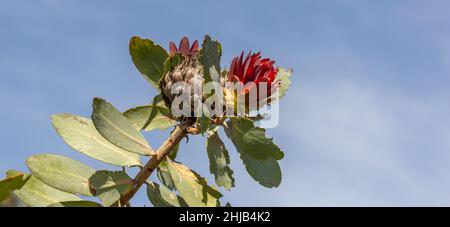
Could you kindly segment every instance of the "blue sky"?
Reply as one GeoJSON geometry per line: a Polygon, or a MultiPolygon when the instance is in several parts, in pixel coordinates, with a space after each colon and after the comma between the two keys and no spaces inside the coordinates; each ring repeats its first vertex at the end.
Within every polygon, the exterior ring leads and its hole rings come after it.
{"type": "MultiPolygon", "coordinates": [[[[1,0],[0,5],[0,71],[1,129],[0,173],[12,168],[26,170],[24,160],[29,156],[38,153],[55,153],[69,156],[99,169],[111,167],[84,156],[66,146],[52,128],[49,116],[55,113],[67,112],[86,116],[90,116],[92,97],[97,96],[105,98],[121,110],[147,103],[156,93],[135,69],[128,53],[128,39],[134,35],[152,39],[167,48],[169,40],[178,41],[184,34],[193,39],[201,39],[206,32],[223,43],[223,67],[228,67],[231,58],[244,50],[262,51],[263,55],[276,60],[279,66],[294,69],[293,84],[281,105],[280,126],[268,131],[285,153],[285,158],[281,162],[283,181],[278,189],[267,189],[259,185],[249,177],[232,145],[227,142],[237,187],[225,194],[224,200],[236,206],[387,206],[450,205],[450,63],[450,19],[448,15],[450,3],[444,0],[428,1],[401,0],[393,1],[346,0],[338,1],[150,1],[113,1],[1,0]]],[[[213,181],[209,172],[203,139],[192,136],[190,142],[183,145],[178,159],[213,181]]],[[[157,147],[167,136],[166,132],[152,132],[146,135],[153,146],[157,147]]],[[[150,205],[143,189],[132,202],[136,205],[150,205]]]]}

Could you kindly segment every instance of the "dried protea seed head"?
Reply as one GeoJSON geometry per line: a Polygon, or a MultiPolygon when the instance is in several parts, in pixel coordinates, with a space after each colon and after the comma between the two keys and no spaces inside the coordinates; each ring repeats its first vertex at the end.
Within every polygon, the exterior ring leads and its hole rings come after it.
{"type": "Polygon", "coordinates": [[[172,67],[166,72],[161,81],[160,85],[163,96],[167,106],[171,108],[172,103],[177,96],[183,95],[187,95],[191,101],[191,109],[194,110],[194,103],[204,100],[202,90],[204,83],[203,67],[199,62],[197,57],[198,49],[198,43],[196,40],[190,49],[188,40],[185,36],[180,43],[180,47],[178,49],[173,42],[170,43],[171,57],[179,57],[180,61],[179,63],[172,67]]]}
{"type": "MultiPolygon", "coordinates": [[[[177,95],[181,95],[185,90],[189,85],[189,87],[193,96],[193,90],[199,90],[200,92],[204,82],[202,65],[198,63],[195,58],[184,58],[181,63],[174,67],[164,75],[163,82],[161,85],[162,90],[165,96],[172,102],[177,95]]],[[[201,96],[201,93],[197,94],[201,96]]]]}

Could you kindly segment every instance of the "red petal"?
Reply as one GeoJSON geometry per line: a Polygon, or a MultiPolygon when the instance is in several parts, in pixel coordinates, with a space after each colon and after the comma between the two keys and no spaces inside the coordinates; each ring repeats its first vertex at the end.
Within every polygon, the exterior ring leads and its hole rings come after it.
{"type": "Polygon", "coordinates": [[[199,47],[198,40],[195,40],[194,43],[193,43],[191,48],[190,51],[191,54],[196,53],[199,49],[199,47]]]}
{"type": "Polygon", "coordinates": [[[265,63],[271,60],[269,58],[265,58],[260,61],[263,63],[265,63]]]}
{"type": "Polygon", "coordinates": [[[240,95],[245,95],[249,93],[251,89],[252,90],[256,88],[256,84],[254,83],[249,83],[247,84],[246,84],[242,90],[241,89],[240,95]]]}
{"type": "Polygon", "coordinates": [[[262,69],[259,65],[258,68],[257,66],[254,73],[253,73],[254,75],[252,79],[253,80],[257,80],[263,77],[261,75],[263,74],[262,69]]]}
{"type": "Polygon", "coordinates": [[[238,58],[239,57],[234,57],[231,64],[228,74],[228,80],[231,81],[233,75],[235,75],[235,69],[238,58]]]}
{"type": "Polygon", "coordinates": [[[255,68],[257,68],[259,64],[260,55],[259,51],[258,53],[253,55],[249,64],[249,66],[246,71],[245,74],[248,75],[249,80],[254,80],[257,75],[258,74],[253,75],[254,73],[255,68]]]}
{"type": "Polygon", "coordinates": [[[255,58],[260,59],[261,58],[260,54],[262,53],[260,52],[255,53],[252,57],[255,58]]]}
{"type": "Polygon", "coordinates": [[[268,82],[269,80],[269,79],[265,77],[261,77],[256,80],[254,81],[258,84],[262,82],[268,82]]]}
{"type": "Polygon", "coordinates": [[[242,75],[240,73],[242,66],[243,68],[242,64],[244,51],[242,51],[238,61],[237,64],[236,68],[235,69],[235,75],[240,76],[238,77],[242,78],[242,75]]]}
{"type": "Polygon", "coordinates": [[[278,68],[275,68],[272,70],[272,74],[270,76],[271,80],[274,81],[276,77],[276,76],[278,73],[278,68]]]}
{"type": "Polygon", "coordinates": [[[172,40],[169,44],[170,54],[172,55],[176,53],[177,52],[178,52],[177,48],[175,44],[174,42],[173,44],[172,40]]]}
{"type": "Polygon", "coordinates": [[[249,52],[245,59],[244,64],[243,62],[243,66],[240,70],[240,74],[242,75],[241,79],[244,81],[246,81],[248,76],[246,73],[247,70],[250,62],[251,56],[251,52],[249,52]]]}
{"type": "Polygon", "coordinates": [[[180,42],[179,47],[179,51],[184,54],[189,54],[190,48],[189,41],[187,37],[183,37],[181,41],[180,42]]]}

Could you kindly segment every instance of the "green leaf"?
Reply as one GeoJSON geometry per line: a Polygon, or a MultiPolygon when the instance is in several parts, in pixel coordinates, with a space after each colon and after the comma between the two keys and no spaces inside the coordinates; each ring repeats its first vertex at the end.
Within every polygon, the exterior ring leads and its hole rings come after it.
{"type": "Polygon", "coordinates": [[[95,173],[95,170],[88,166],[82,163],[60,155],[50,154],[41,154],[32,156],[27,159],[26,163],[33,175],[46,184],[52,187],[69,193],[86,195],[87,196],[91,196],[88,179],[95,173]]]}
{"type": "Polygon", "coordinates": [[[160,185],[154,182],[147,182],[147,195],[151,203],[156,207],[186,207],[187,205],[185,201],[179,196],[174,192],[169,189],[163,185],[160,185]]]}
{"type": "Polygon", "coordinates": [[[284,156],[280,149],[273,143],[272,139],[266,138],[264,129],[254,127],[253,123],[251,120],[243,118],[231,118],[227,123],[226,127],[224,128],[227,135],[232,141],[238,151],[247,171],[251,177],[265,187],[277,187],[281,182],[281,170],[277,160],[281,159],[284,156]]]}
{"type": "Polygon", "coordinates": [[[161,183],[165,186],[171,190],[175,190],[175,186],[172,179],[167,167],[167,160],[168,158],[172,160],[174,160],[176,157],[179,150],[181,140],[180,142],[175,145],[171,150],[167,156],[167,157],[163,159],[160,163],[157,168],[157,176],[161,183]]]}
{"type": "Polygon", "coordinates": [[[143,155],[154,155],[155,153],[141,133],[135,129],[128,121],[127,118],[112,105],[104,100],[100,98],[94,98],[93,103],[93,112],[91,117],[96,128],[101,135],[113,144],[119,147],[128,151],[143,155]]]}
{"type": "Polygon", "coordinates": [[[118,166],[140,166],[141,164],[138,155],[122,149],[112,144],[101,135],[96,129],[90,119],[84,118],[79,116],[67,114],[52,115],[52,123],[57,132],[70,147],[84,154],[101,161],[118,166]]]}
{"type": "Polygon", "coordinates": [[[203,136],[204,134],[209,127],[210,125],[210,118],[206,116],[203,116],[198,118],[199,124],[199,130],[200,128],[199,133],[201,133],[203,136]]]}
{"type": "MultiPolygon", "coordinates": [[[[165,186],[171,190],[175,190],[175,186],[172,179],[167,167],[167,158],[164,158],[160,163],[157,168],[157,176],[161,183],[165,186]]],[[[175,160],[176,157],[179,150],[180,145],[181,141],[175,145],[169,153],[167,157],[171,160],[175,160]]]]}
{"type": "Polygon", "coordinates": [[[159,91],[159,82],[164,72],[164,63],[168,56],[167,51],[159,45],[154,44],[153,40],[146,39],[142,39],[136,36],[131,38],[129,46],[129,51],[133,62],[139,71],[144,77],[148,81],[159,91]]]}
{"type": "Polygon", "coordinates": [[[184,58],[181,54],[177,53],[172,56],[170,56],[165,60],[164,65],[164,73],[165,73],[169,72],[172,68],[178,65],[184,58]]]}
{"type": "Polygon", "coordinates": [[[0,202],[8,198],[13,191],[16,190],[20,189],[27,181],[29,177],[29,175],[17,172],[17,173],[9,174],[8,173],[6,178],[1,180],[0,183],[0,202]]]}
{"type": "Polygon", "coordinates": [[[166,159],[162,160],[158,166],[157,169],[157,176],[161,183],[165,186],[171,190],[175,190],[175,185],[173,181],[167,166],[167,157],[166,159]]]}
{"type": "Polygon", "coordinates": [[[278,71],[275,81],[279,81],[280,83],[279,92],[279,96],[280,98],[283,97],[290,86],[292,82],[291,83],[290,78],[292,74],[292,69],[288,70],[287,70],[283,68],[279,68],[278,71]]]}
{"type": "Polygon", "coordinates": [[[201,52],[200,50],[199,60],[202,64],[204,69],[204,72],[205,84],[209,82],[214,81],[219,82],[218,78],[214,78],[215,74],[219,75],[221,70],[220,67],[220,60],[222,52],[221,44],[216,40],[212,40],[210,36],[206,35],[203,42],[201,52]],[[216,73],[211,73],[214,72],[214,69],[216,73]]]}
{"type": "Polygon", "coordinates": [[[196,119],[198,123],[199,129],[198,133],[200,133],[203,135],[209,129],[210,125],[210,121],[213,113],[210,114],[209,110],[207,109],[209,108],[204,105],[201,106],[202,115],[196,119]]]}
{"type": "Polygon", "coordinates": [[[234,178],[232,177],[233,171],[229,168],[230,161],[228,152],[223,142],[220,138],[216,132],[209,136],[206,142],[207,151],[209,159],[210,165],[210,171],[215,177],[215,181],[218,186],[221,186],[228,190],[234,187],[234,178]]]}
{"type": "Polygon", "coordinates": [[[161,94],[158,94],[160,95],[155,95],[157,96],[153,97],[151,104],[152,105],[154,105],[166,108],[167,109],[168,109],[165,104],[164,100],[161,94]]]}
{"type": "Polygon", "coordinates": [[[165,107],[160,106],[156,105],[147,105],[145,106],[140,106],[127,110],[123,114],[127,119],[135,128],[137,131],[142,129],[146,131],[150,131],[156,129],[165,130],[174,125],[178,122],[170,117],[170,110],[165,107]]]}
{"type": "Polygon", "coordinates": [[[132,179],[123,171],[114,171],[100,170],[90,177],[89,180],[90,189],[92,194],[100,198],[105,206],[109,206],[116,202],[120,197],[126,193],[131,189],[132,185],[132,179]]]}
{"type": "Polygon", "coordinates": [[[279,165],[277,161],[271,157],[269,157],[265,160],[261,160],[253,158],[252,156],[246,153],[241,153],[240,156],[245,166],[247,171],[253,179],[262,185],[262,186],[270,188],[279,186],[281,182],[282,176],[281,170],[279,165]]]}
{"type": "Polygon", "coordinates": [[[14,192],[20,200],[27,205],[33,207],[45,207],[55,203],[58,203],[66,201],[77,201],[81,199],[75,195],[65,192],[59,190],[51,187],[44,183],[34,176],[31,176],[28,180],[23,187],[14,192]]]}
{"type": "Polygon", "coordinates": [[[180,143],[177,143],[171,150],[168,156],[170,159],[174,160],[176,157],[178,153],[180,145],[180,143]]]}
{"type": "Polygon", "coordinates": [[[205,206],[212,207],[216,207],[220,205],[219,198],[222,197],[222,194],[214,188],[210,186],[208,186],[206,180],[190,169],[184,165],[167,159],[167,166],[169,171],[177,190],[188,205],[192,207],[201,207],[205,206]]]}
{"type": "Polygon", "coordinates": [[[227,135],[232,141],[236,148],[239,153],[245,153],[251,155],[254,159],[265,160],[271,157],[277,160],[281,160],[284,156],[283,152],[273,142],[273,138],[267,138],[265,135],[265,129],[255,127],[252,121],[248,119],[244,118],[231,118],[227,123],[227,127],[225,127],[225,131],[227,135]]]}
{"type": "Polygon", "coordinates": [[[97,203],[92,201],[81,200],[79,201],[70,201],[54,203],[55,204],[51,204],[47,207],[101,207],[103,206],[97,203]]]}

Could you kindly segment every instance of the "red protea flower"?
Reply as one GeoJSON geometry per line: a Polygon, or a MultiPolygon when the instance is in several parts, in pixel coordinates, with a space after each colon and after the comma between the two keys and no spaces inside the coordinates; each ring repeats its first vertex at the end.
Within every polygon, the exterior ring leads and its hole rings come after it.
{"type": "Polygon", "coordinates": [[[187,37],[183,37],[180,42],[178,49],[175,44],[175,43],[171,41],[172,42],[169,43],[170,55],[174,55],[176,53],[180,53],[183,55],[192,56],[196,54],[199,50],[199,47],[198,40],[195,40],[191,47],[189,44],[189,41],[187,37]]]}
{"type": "Polygon", "coordinates": [[[276,88],[277,83],[274,83],[278,71],[279,70],[272,65],[276,62],[267,58],[261,59],[261,55],[260,52],[254,54],[248,53],[244,61],[243,57],[245,52],[241,52],[243,53],[238,57],[233,58],[230,69],[228,73],[228,82],[241,82],[244,84],[244,88],[240,94],[247,94],[250,90],[258,87],[261,82],[267,83],[267,96],[270,96],[274,88],[276,88]]]}

